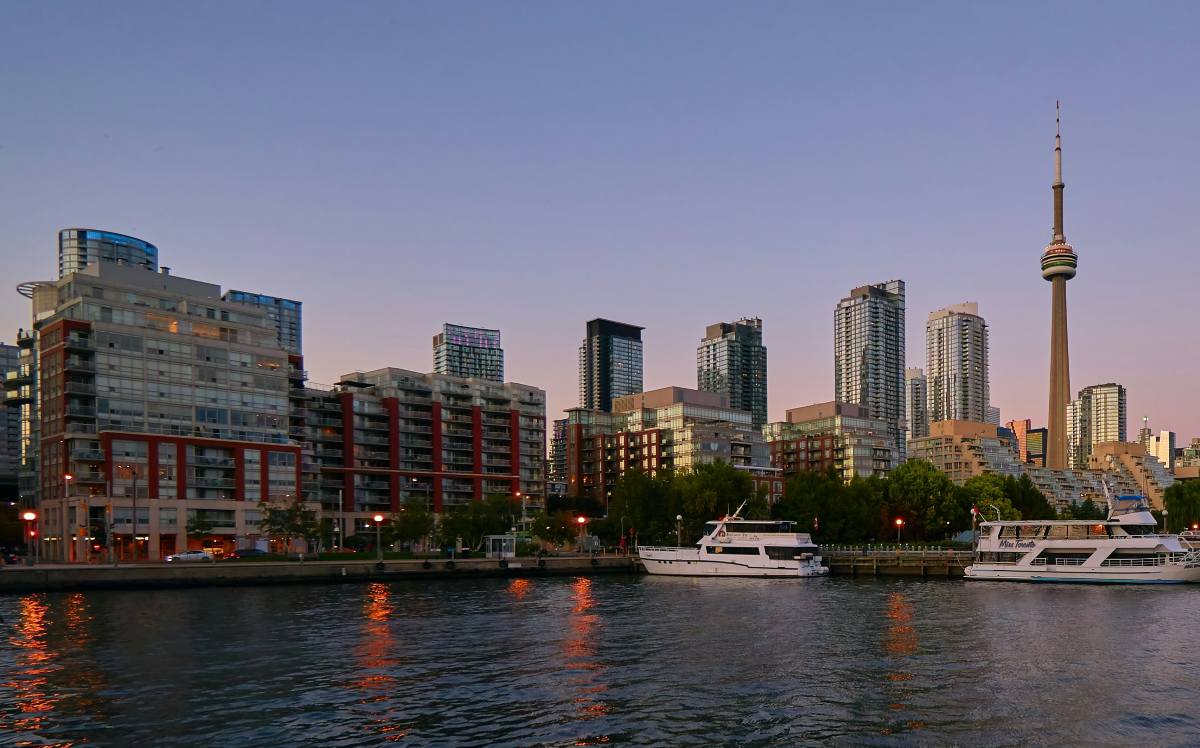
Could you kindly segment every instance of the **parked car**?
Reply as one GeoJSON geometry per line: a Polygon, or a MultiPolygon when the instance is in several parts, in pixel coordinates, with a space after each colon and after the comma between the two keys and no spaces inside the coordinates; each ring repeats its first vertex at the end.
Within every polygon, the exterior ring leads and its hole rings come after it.
{"type": "Polygon", "coordinates": [[[272,555],[268,552],[257,548],[245,548],[243,549],[238,549],[224,556],[225,559],[239,559],[254,558],[272,555]]]}
{"type": "Polygon", "coordinates": [[[214,562],[214,557],[203,551],[195,550],[189,550],[167,556],[165,560],[169,562],[214,562]]]}

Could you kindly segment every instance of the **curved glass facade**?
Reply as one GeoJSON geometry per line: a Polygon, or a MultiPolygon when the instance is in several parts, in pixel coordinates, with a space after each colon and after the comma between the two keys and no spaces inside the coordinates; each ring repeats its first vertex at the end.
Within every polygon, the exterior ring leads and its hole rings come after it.
{"type": "Polygon", "coordinates": [[[154,272],[158,271],[158,249],[154,245],[137,238],[117,233],[98,230],[74,228],[61,230],[59,234],[59,278],[79,271],[96,262],[114,262],[143,267],[154,272]]]}

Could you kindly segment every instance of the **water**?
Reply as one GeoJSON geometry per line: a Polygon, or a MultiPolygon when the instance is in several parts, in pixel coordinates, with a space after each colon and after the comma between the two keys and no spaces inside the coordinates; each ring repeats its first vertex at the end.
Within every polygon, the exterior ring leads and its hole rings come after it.
{"type": "Polygon", "coordinates": [[[799,581],[701,580],[625,576],[523,580],[496,579],[359,585],[0,596],[0,745],[424,745],[542,745],[641,744],[705,745],[1196,745],[1200,738],[1200,667],[1195,654],[1200,589],[1029,585],[948,581],[827,579],[799,581]]]}

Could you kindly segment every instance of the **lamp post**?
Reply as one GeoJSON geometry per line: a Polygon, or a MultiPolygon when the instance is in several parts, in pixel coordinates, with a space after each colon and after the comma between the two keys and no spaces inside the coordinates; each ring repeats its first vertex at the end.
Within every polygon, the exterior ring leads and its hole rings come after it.
{"type": "Polygon", "coordinates": [[[902,528],[905,523],[904,519],[900,518],[896,518],[895,523],[897,530],[897,544],[899,544],[901,539],[901,532],[902,528]]]}
{"type": "Polygon", "coordinates": [[[1162,514],[1163,516],[1163,532],[1169,532],[1169,528],[1168,519],[1169,511],[1164,507],[1162,514]]]}
{"type": "Polygon", "coordinates": [[[381,542],[381,528],[384,517],[380,514],[375,514],[372,519],[375,521],[377,540],[377,555],[378,561],[382,562],[383,558],[383,552],[381,542]]]}
{"type": "MultiPolygon", "coordinates": [[[[63,524],[65,529],[67,515],[71,498],[70,483],[74,476],[69,472],[64,474],[64,491],[63,512],[62,516],[64,520],[63,524]]],[[[62,538],[58,545],[61,552],[57,555],[61,555],[64,562],[69,560],[69,554],[65,543],[67,535],[64,530],[62,538]]]]}
{"type": "Polygon", "coordinates": [[[32,563],[36,565],[37,561],[37,547],[35,543],[36,533],[34,526],[38,516],[36,512],[32,511],[26,511],[21,515],[26,524],[26,536],[28,539],[28,546],[31,546],[32,554],[32,563]]]}
{"type": "Polygon", "coordinates": [[[677,546],[682,546],[681,533],[682,535],[682,528],[681,524],[683,518],[681,514],[677,514],[676,518],[677,530],[677,546]]]}
{"type": "Polygon", "coordinates": [[[133,560],[135,564],[138,560],[137,533],[137,473],[136,466],[131,463],[124,463],[117,466],[117,468],[127,472],[131,482],[131,536],[133,560]]]}

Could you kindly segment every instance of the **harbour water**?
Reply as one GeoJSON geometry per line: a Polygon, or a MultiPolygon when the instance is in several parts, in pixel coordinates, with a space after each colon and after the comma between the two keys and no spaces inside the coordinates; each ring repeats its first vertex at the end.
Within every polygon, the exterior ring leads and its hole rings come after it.
{"type": "Polygon", "coordinates": [[[1195,745],[1200,734],[1200,660],[1197,654],[1200,589],[1037,585],[906,579],[772,581],[609,576],[592,578],[446,580],[346,585],[41,594],[0,597],[0,745],[590,745],[594,744],[755,745],[1195,745]]]}

